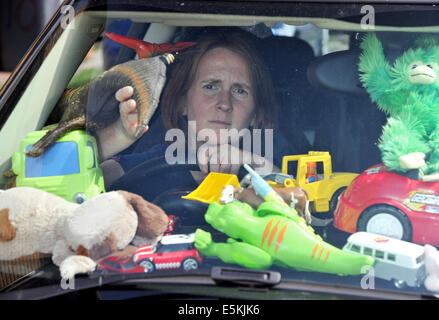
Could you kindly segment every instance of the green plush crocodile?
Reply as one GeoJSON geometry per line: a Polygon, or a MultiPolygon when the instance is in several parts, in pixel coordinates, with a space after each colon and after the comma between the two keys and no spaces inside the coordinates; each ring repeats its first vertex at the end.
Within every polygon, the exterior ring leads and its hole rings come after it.
{"type": "Polygon", "coordinates": [[[367,272],[368,268],[362,268],[366,266],[373,266],[375,261],[372,257],[347,253],[323,241],[320,236],[316,235],[311,227],[307,226],[304,220],[298,216],[294,209],[283,203],[275,201],[267,201],[263,203],[255,210],[246,203],[235,201],[222,205],[215,202],[211,203],[205,215],[205,220],[216,229],[226,234],[230,237],[226,243],[220,243],[212,241],[211,234],[201,229],[197,229],[195,235],[195,247],[206,256],[217,256],[224,262],[237,264],[248,268],[261,269],[268,268],[273,265],[295,269],[301,271],[314,271],[333,274],[348,275],[357,275],[367,272]]]}

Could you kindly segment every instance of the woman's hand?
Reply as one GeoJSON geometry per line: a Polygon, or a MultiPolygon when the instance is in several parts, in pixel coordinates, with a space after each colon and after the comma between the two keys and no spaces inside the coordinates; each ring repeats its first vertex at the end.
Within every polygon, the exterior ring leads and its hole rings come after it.
{"type": "Polygon", "coordinates": [[[243,163],[250,163],[252,159],[248,159],[248,153],[245,154],[246,158],[245,160],[243,151],[229,144],[213,145],[203,144],[198,150],[197,154],[197,158],[200,170],[202,174],[206,175],[210,172],[215,172],[233,174],[237,174],[240,168],[243,163]]]}
{"type": "MultiPolygon", "coordinates": [[[[135,100],[130,98],[134,95],[134,89],[129,85],[118,90],[115,94],[116,100],[120,102],[119,107],[120,117],[116,122],[107,127],[97,131],[101,160],[107,159],[130,146],[136,139],[134,137],[137,127],[138,120],[137,109],[137,104],[135,100]]],[[[148,126],[145,127],[144,133],[148,130],[148,126]]]]}
{"type": "Polygon", "coordinates": [[[254,168],[258,173],[263,174],[281,171],[276,167],[275,167],[271,161],[256,154],[245,150],[242,150],[230,144],[214,145],[203,144],[198,150],[197,155],[198,164],[202,175],[193,177],[199,182],[207,176],[209,172],[217,172],[237,175],[241,166],[244,164],[248,164],[254,168]]]}
{"type": "MultiPolygon", "coordinates": [[[[132,86],[127,86],[118,90],[115,95],[116,100],[120,102],[119,107],[120,119],[122,126],[127,134],[132,137],[135,135],[137,127],[138,120],[137,109],[137,102],[133,99],[129,99],[134,95],[134,90],[132,86]]],[[[148,130],[146,128],[145,132],[148,130]]]]}

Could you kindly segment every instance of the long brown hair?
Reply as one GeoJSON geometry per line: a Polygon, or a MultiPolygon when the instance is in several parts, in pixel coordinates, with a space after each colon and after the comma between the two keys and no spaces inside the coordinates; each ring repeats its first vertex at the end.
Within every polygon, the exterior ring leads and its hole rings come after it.
{"type": "Polygon", "coordinates": [[[163,121],[166,129],[177,128],[184,129],[187,125],[186,121],[182,115],[184,106],[183,102],[195,78],[200,61],[208,51],[218,47],[226,48],[240,55],[247,63],[253,88],[255,105],[255,124],[254,128],[273,128],[277,115],[274,91],[270,72],[245,32],[234,31],[229,33],[211,33],[200,38],[195,46],[190,49],[193,54],[186,57],[177,63],[170,79],[164,90],[161,100],[161,109],[163,121]]]}

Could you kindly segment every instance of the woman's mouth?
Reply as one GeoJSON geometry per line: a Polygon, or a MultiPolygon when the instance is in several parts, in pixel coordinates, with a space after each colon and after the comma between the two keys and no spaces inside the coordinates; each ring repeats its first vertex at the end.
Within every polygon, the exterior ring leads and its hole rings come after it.
{"type": "Polygon", "coordinates": [[[212,120],[208,122],[212,124],[214,125],[227,126],[229,126],[231,123],[230,122],[218,120],[212,120]]]}

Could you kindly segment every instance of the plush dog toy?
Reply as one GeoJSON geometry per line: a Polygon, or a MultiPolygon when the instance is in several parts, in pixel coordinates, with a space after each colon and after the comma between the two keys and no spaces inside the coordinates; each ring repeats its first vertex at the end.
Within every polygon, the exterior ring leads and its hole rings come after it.
{"type": "Polygon", "coordinates": [[[169,222],[168,217],[162,209],[135,194],[123,191],[114,191],[101,194],[81,204],[72,203],[50,193],[30,187],[16,187],[0,193],[0,260],[12,260],[39,252],[52,254],[52,261],[60,267],[61,277],[66,278],[72,278],[75,274],[93,271],[96,265],[96,260],[124,249],[134,240],[141,244],[150,244],[156,242],[166,230],[169,222]]]}
{"type": "Polygon", "coordinates": [[[418,170],[419,176],[423,181],[439,181],[439,46],[435,38],[426,36],[419,37],[413,47],[407,50],[391,66],[387,60],[381,43],[373,32],[366,36],[361,45],[362,51],[360,58],[359,68],[361,81],[370,95],[372,101],[377,103],[378,107],[389,115],[378,145],[381,151],[382,159],[385,165],[391,170],[399,172],[406,172],[413,169],[418,170]]]}

